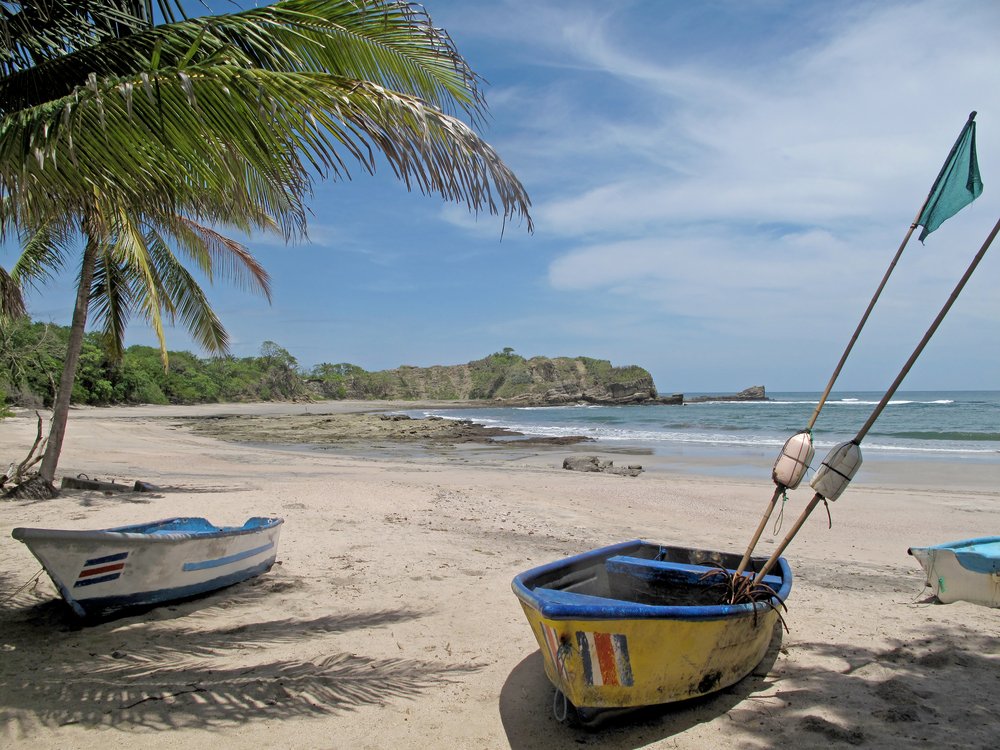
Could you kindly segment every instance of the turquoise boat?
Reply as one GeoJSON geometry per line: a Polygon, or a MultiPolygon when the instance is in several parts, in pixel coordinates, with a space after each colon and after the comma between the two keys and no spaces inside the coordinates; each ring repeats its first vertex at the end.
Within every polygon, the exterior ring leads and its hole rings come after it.
{"type": "Polygon", "coordinates": [[[965,601],[989,607],[1000,607],[1000,537],[981,537],[926,547],[910,547],[907,552],[916,559],[926,573],[926,585],[930,587],[935,597],[943,603],[965,601]]]}

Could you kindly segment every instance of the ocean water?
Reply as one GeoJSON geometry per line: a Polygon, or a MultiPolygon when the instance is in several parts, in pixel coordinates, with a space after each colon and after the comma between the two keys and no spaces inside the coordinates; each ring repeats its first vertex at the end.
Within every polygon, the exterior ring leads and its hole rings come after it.
{"type": "MultiPolygon", "coordinates": [[[[418,410],[410,412],[413,416],[436,416],[473,421],[537,436],[585,435],[596,440],[598,448],[639,447],[660,455],[675,455],[688,451],[719,453],[770,451],[776,457],[787,437],[805,428],[818,403],[821,392],[781,393],[768,393],[769,400],[757,402],[710,401],[682,405],[521,407],[418,410]]],[[[1000,463],[1000,391],[913,391],[896,393],[860,444],[866,458],[943,458],[1000,463]]],[[[875,392],[833,392],[825,404],[812,431],[818,459],[837,443],[852,439],[869,418],[884,394],[875,392]]]]}

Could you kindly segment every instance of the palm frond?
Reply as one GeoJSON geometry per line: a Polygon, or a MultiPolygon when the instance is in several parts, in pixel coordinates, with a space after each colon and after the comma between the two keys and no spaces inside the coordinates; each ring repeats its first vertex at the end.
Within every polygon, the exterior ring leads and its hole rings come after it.
{"type": "Polygon", "coordinates": [[[212,15],[156,26],[146,25],[143,13],[136,20],[107,18],[104,25],[129,28],[128,38],[118,38],[92,23],[81,25],[91,34],[64,46],[62,54],[12,71],[0,81],[0,110],[9,111],[37,104],[86,84],[87,75],[101,77],[129,75],[133,71],[175,67],[182,68],[222,59],[244,67],[287,72],[310,72],[366,80],[418,97],[448,112],[453,106],[478,117],[486,106],[477,85],[478,79],[445,32],[435,27],[421,6],[387,0],[287,0],[270,6],[221,15],[212,15]]]}
{"type": "Polygon", "coordinates": [[[171,251],[169,245],[157,234],[151,233],[148,238],[148,246],[159,271],[163,284],[163,296],[170,299],[172,318],[177,318],[188,330],[201,347],[213,354],[226,354],[228,350],[228,334],[209,303],[204,291],[171,251]]]}
{"type": "Polygon", "coordinates": [[[0,320],[20,318],[26,314],[26,310],[22,290],[20,286],[5,269],[0,268],[0,320]]]}
{"type": "MultiPolygon", "coordinates": [[[[164,312],[170,317],[173,313],[173,306],[169,294],[164,294],[162,275],[147,243],[147,237],[137,217],[122,211],[117,216],[113,241],[103,249],[108,264],[119,269],[131,293],[132,308],[137,308],[156,334],[165,366],[167,361],[166,342],[163,319],[164,312]]],[[[124,327],[115,346],[119,351],[123,346],[124,327]]]]}
{"type": "Polygon", "coordinates": [[[42,224],[39,228],[21,233],[21,253],[10,274],[19,286],[36,288],[49,280],[65,267],[67,258],[72,251],[72,243],[77,232],[63,222],[52,221],[42,224]]]}
{"type": "Polygon", "coordinates": [[[190,206],[195,215],[235,214],[251,205],[263,206],[281,221],[286,233],[302,229],[304,196],[310,169],[339,175],[343,170],[340,148],[371,172],[376,164],[373,146],[407,185],[465,203],[472,209],[500,213],[494,191],[506,218],[518,213],[528,219],[529,198],[518,180],[490,146],[468,126],[421,101],[366,82],[337,79],[327,75],[278,73],[218,65],[193,70],[164,71],[152,79],[96,83],[67,97],[11,115],[0,123],[0,187],[10,196],[20,196],[18,208],[33,220],[62,211],[85,212],[94,200],[94,188],[128,206],[142,206],[150,212],[168,213],[179,204],[190,206]],[[136,88],[155,85],[156,97],[133,95],[136,88]]]}
{"type": "Polygon", "coordinates": [[[105,350],[113,360],[119,361],[124,353],[124,342],[125,330],[136,304],[136,290],[140,286],[134,283],[136,278],[134,273],[130,273],[128,267],[119,264],[108,252],[98,254],[90,294],[90,317],[92,322],[100,328],[105,350]]]}
{"type": "MultiPolygon", "coordinates": [[[[212,283],[218,276],[234,283],[239,289],[263,295],[270,302],[270,275],[244,245],[214,230],[187,217],[171,216],[156,221],[163,231],[169,234],[177,248],[196,264],[212,283]]],[[[165,246],[169,244],[165,240],[161,240],[165,246]]]]}
{"type": "Polygon", "coordinates": [[[161,18],[170,23],[186,17],[183,4],[174,0],[158,0],[155,4],[149,0],[29,0],[25,2],[3,2],[0,6],[0,74],[8,74],[65,55],[69,52],[94,45],[106,40],[121,38],[152,27],[156,20],[154,13],[158,9],[161,18]]]}

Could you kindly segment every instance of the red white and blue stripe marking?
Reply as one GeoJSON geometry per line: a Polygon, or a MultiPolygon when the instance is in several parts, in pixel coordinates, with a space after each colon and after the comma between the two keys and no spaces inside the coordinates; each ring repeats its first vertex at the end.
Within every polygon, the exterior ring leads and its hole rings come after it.
{"type": "Polygon", "coordinates": [[[633,685],[633,677],[629,655],[627,639],[624,634],[578,631],[576,636],[583,663],[584,675],[587,684],[595,686],[622,686],[629,687],[633,685]]]}
{"type": "Polygon", "coordinates": [[[129,552],[122,552],[86,560],[80,572],[75,583],[73,584],[74,588],[112,581],[119,578],[125,566],[125,561],[128,556],[129,552]]]}

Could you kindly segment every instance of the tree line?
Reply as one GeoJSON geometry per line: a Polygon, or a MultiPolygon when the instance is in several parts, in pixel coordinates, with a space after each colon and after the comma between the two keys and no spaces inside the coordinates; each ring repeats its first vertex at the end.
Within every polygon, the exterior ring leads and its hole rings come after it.
{"type": "MultiPolygon", "coordinates": [[[[242,357],[226,356],[199,357],[187,351],[169,351],[169,368],[164,368],[159,348],[136,344],[124,350],[120,358],[110,355],[99,332],[86,333],[72,392],[72,403],[79,405],[189,404],[322,398],[327,399],[379,397],[381,376],[349,363],[323,363],[307,369],[300,367],[295,357],[274,341],[264,341],[257,356],[242,357]]],[[[58,389],[70,332],[69,327],[20,319],[0,324],[0,398],[5,405],[32,408],[50,408],[58,389]]]]}

